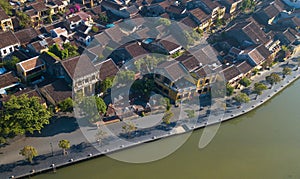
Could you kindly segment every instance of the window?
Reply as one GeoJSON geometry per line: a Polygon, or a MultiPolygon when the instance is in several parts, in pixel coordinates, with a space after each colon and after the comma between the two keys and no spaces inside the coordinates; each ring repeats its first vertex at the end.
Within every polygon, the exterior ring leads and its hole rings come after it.
{"type": "Polygon", "coordinates": [[[11,52],[13,52],[13,47],[10,47],[9,50],[11,52]]]}
{"type": "Polygon", "coordinates": [[[5,48],[3,51],[4,56],[7,52],[7,50],[5,48]]]}

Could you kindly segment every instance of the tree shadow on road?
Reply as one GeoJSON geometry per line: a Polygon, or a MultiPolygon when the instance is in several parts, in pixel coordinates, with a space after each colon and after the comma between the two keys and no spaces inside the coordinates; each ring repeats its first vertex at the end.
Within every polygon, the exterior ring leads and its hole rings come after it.
{"type": "Polygon", "coordinates": [[[51,123],[43,128],[39,134],[39,132],[35,132],[32,134],[26,134],[27,137],[45,137],[54,136],[61,133],[70,133],[78,129],[79,128],[77,123],[76,118],[72,117],[62,116],[64,117],[54,117],[51,119],[51,123]]]}

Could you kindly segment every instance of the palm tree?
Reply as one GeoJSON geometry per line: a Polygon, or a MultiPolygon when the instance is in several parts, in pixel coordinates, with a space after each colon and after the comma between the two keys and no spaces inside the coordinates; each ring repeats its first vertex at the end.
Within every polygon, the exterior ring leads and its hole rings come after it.
{"type": "Polygon", "coordinates": [[[31,163],[32,163],[34,156],[35,158],[38,154],[36,149],[32,146],[25,146],[24,148],[20,150],[19,154],[25,157],[25,159],[26,159],[31,163]]]}
{"type": "Polygon", "coordinates": [[[66,150],[70,148],[70,141],[63,139],[64,140],[60,140],[58,146],[63,149],[63,154],[66,155],[67,153],[67,151],[66,150]]]}

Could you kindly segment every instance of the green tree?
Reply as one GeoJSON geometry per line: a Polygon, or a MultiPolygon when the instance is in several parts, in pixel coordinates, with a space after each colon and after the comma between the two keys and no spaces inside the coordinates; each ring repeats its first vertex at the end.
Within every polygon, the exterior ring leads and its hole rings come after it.
{"type": "Polygon", "coordinates": [[[232,95],[234,91],[234,87],[230,86],[232,85],[227,84],[226,87],[226,94],[227,96],[231,96],[232,95]]]}
{"type": "Polygon", "coordinates": [[[242,7],[241,7],[243,11],[248,10],[253,10],[256,4],[255,0],[243,0],[242,5],[242,7]]]}
{"type": "Polygon", "coordinates": [[[32,146],[24,146],[24,148],[20,150],[19,154],[25,157],[25,159],[29,161],[31,163],[33,162],[33,158],[37,156],[38,154],[37,150],[32,146]]]}
{"type": "Polygon", "coordinates": [[[134,80],[135,76],[135,72],[134,71],[126,70],[123,70],[119,71],[119,72],[116,77],[116,81],[119,83],[126,83],[126,82],[134,80]]]}
{"type": "Polygon", "coordinates": [[[251,80],[249,78],[245,77],[241,79],[239,83],[244,86],[247,87],[251,85],[251,80]]]}
{"type": "Polygon", "coordinates": [[[191,32],[190,32],[186,30],[183,31],[183,36],[185,40],[185,43],[188,45],[194,45],[195,41],[195,39],[191,36],[191,32]]]}
{"type": "Polygon", "coordinates": [[[171,106],[170,99],[168,98],[161,98],[159,103],[161,104],[159,105],[163,105],[166,109],[168,112],[171,108],[171,106]]]}
{"type": "Polygon", "coordinates": [[[278,74],[274,73],[270,74],[270,75],[266,77],[266,81],[272,85],[273,85],[281,81],[282,80],[280,76],[278,74]]]}
{"type": "Polygon", "coordinates": [[[20,62],[20,59],[15,56],[14,55],[11,59],[7,60],[4,61],[4,67],[9,70],[16,70],[16,64],[20,62]]]}
{"type": "Polygon", "coordinates": [[[185,110],[185,111],[187,114],[188,118],[192,118],[195,117],[195,111],[193,110],[185,110]]]}
{"type": "Polygon", "coordinates": [[[68,42],[63,44],[63,49],[64,47],[65,52],[67,52],[67,55],[64,56],[71,57],[77,56],[79,55],[78,50],[78,48],[74,45],[72,45],[68,42]]]}
{"type": "Polygon", "coordinates": [[[125,134],[126,133],[128,136],[129,138],[131,135],[137,128],[134,123],[130,122],[131,123],[128,123],[123,126],[122,127],[122,128],[125,134]]]}
{"type": "Polygon", "coordinates": [[[102,129],[98,129],[98,130],[95,136],[95,139],[98,143],[98,145],[102,145],[102,142],[105,137],[106,137],[107,133],[108,132],[103,131],[102,129]]]}
{"type": "Polygon", "coordinates": [[[0,133],[4,138],[8,136],[21,134],[22,135],[28,132],[32,133],[36,131],[40,132],[44,125],[49,124],[49,118],[51,117],[51,113],[46,109],[46,107],[40,104],[40,98],[36,97],[32,97],[30,98],[26,95],[22,95],[17,97],[12,95],[8,101],[4,103],[4,114],[0,122],[0,133]]]}
{"type": "Polygon", "coordinates": [[[93,96],[86,96],[88,97],[84,97],[80,103],[80,106],[81,108],[87,116],[85,117],[88,117],[89,121],[94,122],[100,119],[99,117],[102,117],[106,112],[107,107],[103,99],[99,97],[93,96]]]}
{"type": "Polygon", "coordinates": [[[101,82],[100,86],[101,92],[105,92],[110,88],[112,87],[114,78],[113,77],[109,77],[105,79],[101,82]]]}
{"type": "Polygon", "coordinates": [[[58,108],[59,107],[61,111],[66,112],[72,112],[73,110],[73,105],[74,107],[73,102],[74,101],[70,98],[68,98],[58,104],[58,108]]]}
{"type": "Polygon", "coordinates": [[[172,111],[169,110],[165,112],[163,117],[162,120],[164,124],[169,125],[171,123],[171,119],[174,115],[172,111]]]}
{"type": "Polygon", "coordinates": [[[292,71],[291,68],[288,67],[284,67],[282,71],[282,72],[284,76],[289,75],[290,75],[292,71]]]}
{"type": "Polygon", "coordinates": [[[0,5],[3,9],[7,15],[12,16],[12,10],[13,8],[7,0],[0,0],[0,5]]]}
{"type": "Polygon", "coordinates": [[[235,100],[240,103],[247,103],[251,100],[250,99],[248,95],[244,93],[239,93],[241,94],[237,94],[234,98],[234,100],[235,100]]]}
{"type": "Polygon", "coordinates": [[[63,139],[64,140],[60,140],[58,144],[59,148],[61,148],[63,150],[63,154],[66,155],[67,153],[67,151],[65,151],[71,147],[70,142],[70,141],[63,139]]]}
{"type": "Polygon", "coordinates": [[[27,27],[31,25],[31,20],[29,16],[23,12],[21,11],[16,11],[16,16],[18,19],[20,27],[23,28],[27,27]]]}
{"type": "Polygon", "coordinates": [[[171,25],[171,21],[168,19],[164,18],[160,18],[158,21],[160,25],[161,24],[165,26],[170,26],[171,25]]]}
{"type": "Polygon", "coordinates": [[[254,86],[254,92],[259,95],[261,95],[263,91],[267,89],[267,86],[262,83],[255,83],[254,86]]]}
{"type": "Polygon", "coordinates": [[[99,14],[99,20],[105,23],[107,23],[109,19],[108,18],[105,14],[99,14]]]}

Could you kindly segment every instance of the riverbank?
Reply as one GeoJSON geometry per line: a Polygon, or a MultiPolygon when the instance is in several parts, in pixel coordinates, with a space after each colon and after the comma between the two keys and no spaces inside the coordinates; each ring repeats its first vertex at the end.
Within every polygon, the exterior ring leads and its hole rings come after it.
{"type": "Polygon", "coordinates": [[[252,101],[243,105],[240,109],[233,110],[229,113],[225,113],[224,117],[220,119],[218,115],[214,117],[215,120],[204,120],[194,125],[187,126],[186,131],[179,133],[171,133],[167,132],[160,135],[153,136],[149,136],[143,140],[130,145],[118,146],[114,146],[112,149],[100,152],[97,150],[90,144],[83,143],[83,144],[72,147],[69,156],[63,156],[60,152],[56,152],[52,155],[53,154],[48,154],[37,157],[34,164],[30,165],[24,161],[20,161],[16,163],[3,165],[1,167],[1,178],[8,178],[13,176],[17,178],[33,175],[51,170],[55,170],[60,167],[67,166],[74,163],[80,162],[96,157],[109,153],[121,150],[155,140],[172,136],[184,133],[189,132],[195,129],[199,129],[209,125],[213,125],[222,121],[227,121],[234,118],[249,112],[255,109],[263,104],[285,88],[300,77],[299,70],[297,71],[293,71],[291,75],[288,76],[283,80],[279,83],[275,85],[270,89],[265,91],[256,101],[252,101]]]}

